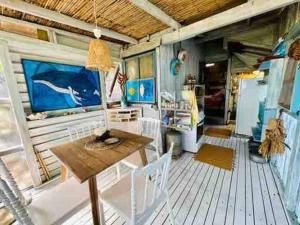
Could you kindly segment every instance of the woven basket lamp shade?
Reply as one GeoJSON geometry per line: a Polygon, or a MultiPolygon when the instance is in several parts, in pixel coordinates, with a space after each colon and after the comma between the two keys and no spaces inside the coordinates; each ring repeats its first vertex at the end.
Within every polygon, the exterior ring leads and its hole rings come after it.
{"type": "Polygon", "coordinates": [[[97,70],[107,72],[112,68],[113,64],[112,62],[109,48],[105,41],[99,39],[95,39],[90,41],[89,47],[88,58],[86,66],[87,69],[93,70],[97,70]]]}

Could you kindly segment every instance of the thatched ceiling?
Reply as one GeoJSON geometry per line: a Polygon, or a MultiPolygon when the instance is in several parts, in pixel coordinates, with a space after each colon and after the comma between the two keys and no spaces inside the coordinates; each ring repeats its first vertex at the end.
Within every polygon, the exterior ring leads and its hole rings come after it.
{"type": "Polygon", "coordinates": [[[154,4],[160,8],[165,12],[172,17],[177,21],[183,25],[187,25],[205,18],[210,16],[221,12],[241,4],[247,2],[247,0],[149,0],[154,4]]]}
{"type": "MultiPolygon", "coordinates": [[[[146,12],[134,5],[128,0],[96,0],[97,4],[97,11],[98,25],[118,32],[139,39],[167,28],[168,26],[164,24],[146,12]]],[[[161,9],[177,21],[183,25],[187,25],[196,21],[234,7],[247,1],[248,0],[148,0],[161,9]]],[[[25,1],[47,9],[55,11],[89,23],[94,23],[93,10],[93,0],[26,0],[25,1]]],[[[31,22],[87,35],[92,35],[91,33],[82,31],[80,30],[40,18],[12,10],[3,8],[1,14],[31,22]]]]}

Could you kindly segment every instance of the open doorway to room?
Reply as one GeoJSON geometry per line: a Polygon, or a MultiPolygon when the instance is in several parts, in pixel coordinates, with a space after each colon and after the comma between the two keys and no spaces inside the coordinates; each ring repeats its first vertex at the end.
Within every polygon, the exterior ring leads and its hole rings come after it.
{"type": "Polygon", "coordinates": [[[204,71],[205,76],[204,77],[206,89],[205,98],[205,113],[206,117],[205,123],[211,125],[219,125],[224,124],[225,103],[226,97],[226,82],[227,72],[228,60],[223,60],[225,61],[221,61],[213,63],[206,63],[205,66],[204,71]]]}

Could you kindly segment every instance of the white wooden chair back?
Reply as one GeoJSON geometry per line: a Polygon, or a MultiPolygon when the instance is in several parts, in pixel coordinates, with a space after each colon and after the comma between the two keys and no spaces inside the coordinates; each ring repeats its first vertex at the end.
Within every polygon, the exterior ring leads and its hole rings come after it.
{"type": "Polygon", "coordinates": [[[22,193],[19,189],[19,188],[14,178],[1,158],[0,159],[0,177],[4,179],[7,183],[14,194],[20,200],[22,204],[26,205],[30,203],[31,199],[26,199],[22,193]]]}
{"type": "Polygon", "coordinates": [[[131,207],[132,211],[131,224],[144,224],[149,217],[155,210],[159,204],[166,200],[168,197],[167,183],[173,148],[174,143],[172,143],[168,153],[164,154],[161,158],[154,162],[143,168],[137,169],[132,171],[131,190],[131,207]],[[142,178],[145,179],[144,197],[143,195],[142,207],[137,207],[137,198],[136,194],[137,180],[142,178]],[[148,184],[151,182],[151,185],[148,184]]]}
{"type": "Polygon", "coordinates": [[[95,129],[102,126],[100,122],[93,122],[91,123],[87,123],[75,125],[73,126],[67,127],[71,141],[77,140],[88,136],[92,135],[95,129]]]}
{"type": "Polygon", "coordinates": [[[10,211],[18,222],[19,224],[23,225],[34,225],[28,214],[26,209],[24,205],[21,201],[14,193],[10,187],[5,180],[3,180],[0,176],[0,200],[10,211]]]}
{"type": "Polygon", "coordinates": [[[138,118],[139,124],[139,130],[141,135],[147,137],[152,138],[155,140],[151,143],[155,148],[157,153],[158,159],[160,155],[161,148],[160,143],[161,145],[161,121],[156,119],[141,117],[143,118],[138,118]]]}

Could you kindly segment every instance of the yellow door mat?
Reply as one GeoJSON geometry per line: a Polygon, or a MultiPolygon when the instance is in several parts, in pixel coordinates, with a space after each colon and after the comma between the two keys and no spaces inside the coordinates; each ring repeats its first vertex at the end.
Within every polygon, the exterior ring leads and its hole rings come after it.
{"type": "Polygon", "coordinates": [[[233,149],[224,147],[207,144],[203,144],[196,155],[195,155],[194,159],[220,168],[227,170],[232,170],[234,165],[235,152],[233,149]]]}
{"type": "Polygon", "coordinates": [[[230,137],[232,132],[230,131],[232,130],[219,128],[214,128],[210,127],[212,128],[207,128],[205,132],[205,135],[215,137],[227,139],[231,138],[230,137]]]}

